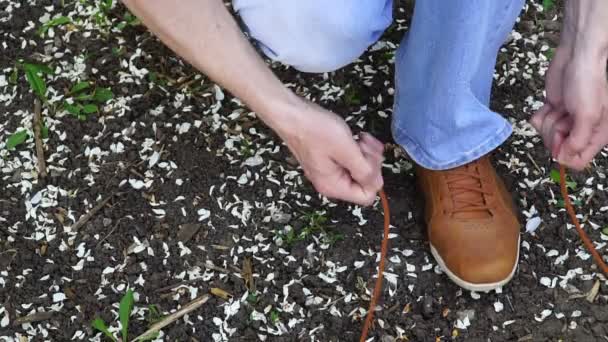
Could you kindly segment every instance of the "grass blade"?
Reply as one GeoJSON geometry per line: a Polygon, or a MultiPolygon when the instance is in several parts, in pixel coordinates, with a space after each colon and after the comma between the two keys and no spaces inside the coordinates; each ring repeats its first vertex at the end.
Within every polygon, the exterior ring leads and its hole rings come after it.
{"type": "Polygon", "coordinates": [[[92,323],[92,327],[97,330],[103,333],[109,338],[113,341],[116,342],[116,340],[112,334],[110,332],[105,322],[100,318],[96,318],[92,323]]]}
{"type": "Polygon", "coordinates": [[[128,341],[128,330],[129,318],[131,314],[133,307],[134,299],[133,292],[130,288],[126,293],[121,300],[119,307],[119,316],[122,328],[121,332],[122,334],[123,341],[128,341]]]}

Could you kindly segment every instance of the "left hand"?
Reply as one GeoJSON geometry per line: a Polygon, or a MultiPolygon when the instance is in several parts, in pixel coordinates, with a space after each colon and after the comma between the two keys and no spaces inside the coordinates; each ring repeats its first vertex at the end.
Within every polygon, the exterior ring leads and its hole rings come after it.
{"type": "Polygon", "coordinates": [[[547,102],[532,118],[531,123],[539,132],[546,146],[557,161],[568,167],[578,170],[582,170],[589,164],[596,154],[608,144],[608,83],[606,79],[606,61],[577,58],[571,55],[566,48],[559,48],[549,68],[546,80],[547,102]]]}
{"type": "MultiPolygon", "coordinates": [[[[578,170],[583,170],[608,143],[608,84],[606,76],[606,67],[607,57],[601,43],[605,30],[588,30],[588,34],[584,35],[585,30],[579,28],[579,24],[576,20],[576,14],[582,11],[577,6],[589,5],[589,2],[570,2],[566,15],[566,20],[562,34],[560,45],[557,49],[546,76],[546,104],[531,118],[531,123],[541,135],[545,145],[557,161],[565,166],[578,170]],[[597,31],[599,36],[595,37],[597,31]]],[[[595,13],[605,12],[596,9],[595,13]]],[[[601,4],[604,8],[606,4],[602,1],[601,4]]]]}

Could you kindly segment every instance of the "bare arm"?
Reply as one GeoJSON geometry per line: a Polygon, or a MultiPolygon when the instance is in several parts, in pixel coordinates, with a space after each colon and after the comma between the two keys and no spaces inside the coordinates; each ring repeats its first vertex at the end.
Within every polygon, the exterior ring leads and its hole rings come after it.
{"type": "Polygon", "coordinates": [[[383,145],[370,135],[366,135],[358,142],[354,141],[351,130],[340,117],[295,95],[279,81],[245,38],[235,21],[221,0],[123,0],[127,7],[139,17],[146,26],[174,51],[198,69],[246,103],[269,126],[282,138],[301,165],[307,177],[319,192],[327,196],[361,204],[371,204],[383,182],[381,172],[383,145]]]}
{"type": "Polygon", "coordinates": [[[272,128],[276,130],[283,126],[284,121],[290,121],[288,107],[299,105],[302,101],[297,97],[279,81],[250,44],[221,0],[181,0],[176,2],[161,0],[123,0],[126,6],[156,35],[170,48],[206,75],[241,99],[253,110],[272,128]]]}

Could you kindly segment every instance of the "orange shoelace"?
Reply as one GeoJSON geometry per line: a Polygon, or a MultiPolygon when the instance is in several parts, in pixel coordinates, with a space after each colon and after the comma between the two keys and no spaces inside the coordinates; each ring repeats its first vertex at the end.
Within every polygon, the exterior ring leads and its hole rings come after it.
{"type": "MultiPolygon", "coordinates": [[[[384,235],[381,246],[381,255],[378,267],[378,276],[370,302],[370,305],[360,338],[360,342],[364,342],[367,338],[369,330],[372,324],[374,312],[382,289],[383,275],[384,267],[388,246],[388,239],[390,223],[390,212],[387,198],[383,188],[379,192],[384,214],[384,235]]],[[[603,273],[608,277],[608,267],[582,228],[570,200],[566,185],[566,172],[564,167],[560,165],[560,186],[566,209],[583,243],[593,256],[594,260],[603,273]]]]}
{"type": "Polygon", "coordinates": [[[491,193],[483,189],[482,183],[483,181],[481,176],[478,171],[472,167],[475,165],[470,165],[456,170],[450,171],[446,181],[447,181],[448,186],[453,203],[453,207],[452,214],[467,212],[477,212],[490,211],[483,195],[490,195],[491,193]]]}

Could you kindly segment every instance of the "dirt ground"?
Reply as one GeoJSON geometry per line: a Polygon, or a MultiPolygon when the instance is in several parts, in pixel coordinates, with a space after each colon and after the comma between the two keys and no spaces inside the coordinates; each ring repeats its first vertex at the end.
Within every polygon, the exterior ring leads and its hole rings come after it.
{"type": "MultiPolygon", "coordinates": [[[[0,1],[0,324],[0,341],[105,341],[90,325],[94,317],[102,317],[119,337],[118,304],[128,287],[135,291],[136,302],[129,334],[136,337],[152,324],[151,306],[165,316],[216,287],[229,293],[228,299],[214,296],[200,308],[163,329],[157,341],[357,341],[375,280],[383,219],[379,202],[369,209],[326,200],[316,193],[280,140],[240,102],[178,58],[116,4],[106,9],[100,1],[4,1],[0,1]],[[41,106],[48,137],[43,139],[48,177],[38,175],[33,128],[35,94],[30,89],[22,63],[49,65],[53,74],[41,74],[47,85],[49,103],[41,106]],[[78,117],[69,113],[64,103],[75,84],[87,81],[91,91],[108,87],[113,99],[98,102],[98,111],[78,117]],[[9,150],[8,139],[20,131],[28,132],[24,142],[9,150]],[[49,19],[65,16],[70,20],[39,34],[49,19]],[[100,203],[100,207],[82,227],[72,230],[74,223],[100,203]],[[34,322],[22,323],[24,317],[35,318],[34,322]]],[[[448,280],[430,254],[410,160],[399,148],[389,146],[384,172],[392,213],[392,230],[384,290],[371,335],[374,341],[608,341],[608,283],[596,268],[566,216],[552,172],[556,167],[527,120],[542,103],[544,73],[559,36],[560,6],[548,11],[530,0],[498,59],[491,107],[511,119],[515,133],[492,157],[519,207],[522,226],[521,260],[513,281],[498,291],[477,294],[462,290],[448,280]]],[[[409,24],[412,3],[397,0],[396,19],[383,38],[356,62],[337,72],[321,75],[301,74],[276,62],[271,67],[294,91],[344,116],[355,133],[365,129],[389,145],[395,49],[409,24]]],[[[599,251],[605,255],[608,236],[607,178],[608,153],[605,149],[588,170],[572,175],[572,194],[579,214],[599,251]]]]}

